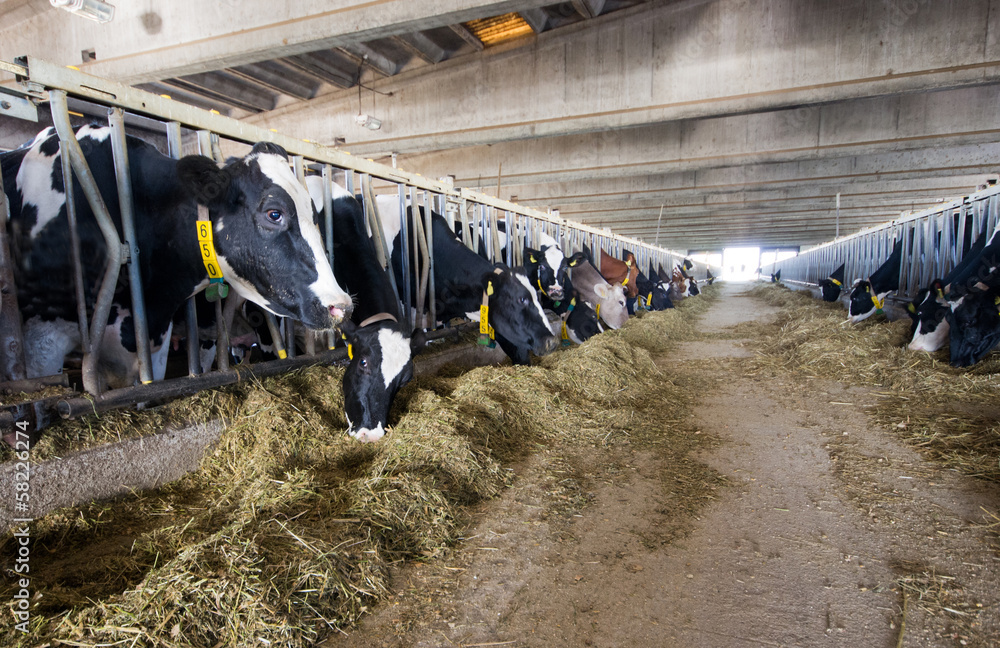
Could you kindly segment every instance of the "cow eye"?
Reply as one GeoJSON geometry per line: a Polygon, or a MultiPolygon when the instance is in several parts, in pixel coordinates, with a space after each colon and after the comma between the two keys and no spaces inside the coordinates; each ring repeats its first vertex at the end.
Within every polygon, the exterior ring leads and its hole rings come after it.
{"type": "Polygon", "coordinates": [[[279,210],[275,209],[271,209],[266,212],[266,216],[269,222],[276,224],[280,224],[284,218],[284,214],[279,210]]]}
{"type": "Polygon", "coordinates": [[[367,358],[361,358],[359,362],[359,366],[363,369],[367,369],[368,367],[368,362],[367,358]]]}
{"type": "Polygon", "coordinates": [[[528,305],[530,299],[526,296],[522,296],[520,299],[520,303],[523,305],[528,305]]]}

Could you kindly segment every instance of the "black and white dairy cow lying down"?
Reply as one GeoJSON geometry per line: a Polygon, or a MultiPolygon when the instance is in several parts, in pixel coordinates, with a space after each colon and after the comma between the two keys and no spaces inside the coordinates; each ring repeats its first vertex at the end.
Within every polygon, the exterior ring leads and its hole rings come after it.
{"type": "Polygon", "coordinates": [[[897,290],[899,285],[902,254],[902,239],[896,241],[891,253],[885,262],[875,270],[867,280],[860,279],[855,281],[853,286],[849,304],[849,319],[851,323],[857,323],[871,316],[881,309],[888,294],[897,290]]]}
{"type": "MultiPolygon", "coordinates": [[[[354,296],[355,306],[351,319],[342,321],[340,328],[348,344],[350,360],[342,384],[349,434],[363,442],[377,441],[385,435],[392,402],[400,388],[411,380],[413,375],[412,356],[424,347],[425,339],[422,333],[412,335],[408,325],[403,319],[401,305],[396,298],[387,271],[379,264],[373,242],[368,234],[362,205],[347,190],[332,182],[334,237],[334,272],[337,279],[354,296]]],[[[322,177],[308,176],[306,181],[318,212],[322,209],[323,199],[322,177]]]]}
{"type": "MultiPolygon", "coordinates": [[[[291,172],[285,150],[273,144],[258,143],[247,156],[221,168],[209,158],[195,155],[176,160],[163,155],[143,140],[127,138],[140,264],[152,351],[161,353],[168,345],[172,316],[187,298],[208,286],[208,274],[201,255],[196,221],[203,217],[211,221],[214,251],[226,282],[240,295],[278,315],[294,317],[313,329],[328,329],[340,323],[352,307],[350,297],[338,284],[325,254],[308,193],[291,172]]],[[[3,182],[11,206],[10,228],[19,303],[24,320],[26,361],[29,377],[60,372],[65,355],[80,345],[69,248],[69,236],[58,140],[53,128],[42,131],[29,146],[1,155],[3,182]]],[[[129,293],[123,290],[117,297],[103,339],[101,374],[109,387],[133,385],[139,375],[129,293]]],[[[84,126],[75,133],[121,237],[121,227],[109,127],[84,126]]],[[[106,244],[79,184],[74,181],[88,308],[92,307],[105,264],[106,244]]],[[[154,377],[163,377],[162,366],[154,371],[154,377]]]]}
{"type": "MultiPolygon", "coordinates": [[[[530,364],[530,351],[540,356],[549,353],[558,346],[559,341],[543,312],[537,292],[524,273],[501,264],[493,264],[463,245],[442,216],[432,213],[435,294],[437,316],[442,322],[459,316],[480,322],[480,306],[487,306],[487,321],[497,342],[514,364],[530,364]]],[[[398,286],[402,286],[399,205],[397,196],[378,196],[377,203],[384,234],[389,244],[393,268],[398,286]]],[[[410,228],[408,240],[413,241],[412,218],[406,218],[410,228]]],[[[415,276],[411,276],[411,287],[416,293],[415,276]]]]}
{"type": "Polygon", "coordinates": [[[829,302],[834,302],[838,300],[840,296],[844,280],[846,264],[842,263],[838,268],[825,279],[820,280],[819,285],[822,292],[822,300],[829,302]]]}

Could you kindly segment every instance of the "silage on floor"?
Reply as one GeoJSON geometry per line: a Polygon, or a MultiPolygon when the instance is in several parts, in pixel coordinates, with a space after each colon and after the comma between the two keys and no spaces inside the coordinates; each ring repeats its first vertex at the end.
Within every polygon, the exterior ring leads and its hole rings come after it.
{"type": "MultiPolygon", "coordinates": [[[[6,627],[0,634],[6,645],[30,646],[59,640],[74,645],[186,646],[253,645],[306,646],[350,623],[368,606],[386,595],[389,564],[400,559],[431,559],[456,541],[466,517],[463,507],[498,495],[511,480],[511,465],[541,444],[590,442],[630,428],[667,436],[687,397],[657,368],[652,356],[694,332],[689,320],[712,296],[686,300],[681,309],[634,318],[622,329],[597,336],[582,346],[561,350],[531,367],[486,367],[414,380],[397,398],[395,429],[379,444],[361,445],[346,436],[340,385],[341,369],[319,367],[201,394],[150,413],[120,413],[79,423],[85,432],[65,432],[95,439],[113,437],[116,429],[132,424],[151,429],[170,421],[223,418],[228,428],[197,471],[163,489],[114,502],[63,510],[38,521],[33,531],[34,546],[45,548],[33,565],[33,586],[43,596],[33,602],[32,630],[27,636],[6,627]],[[79,575],[75,584],[64,583],[68,571],[79,575]]],[[[13,539],[7,536],[0,550],[9,550],[13,539]]]]}

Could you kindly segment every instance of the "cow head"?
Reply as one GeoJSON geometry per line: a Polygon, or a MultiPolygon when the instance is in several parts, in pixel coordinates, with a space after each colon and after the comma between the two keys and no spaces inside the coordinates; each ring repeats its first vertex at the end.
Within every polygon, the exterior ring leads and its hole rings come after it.
{"type": "Polygon", "coordinates": [[[912,321],[911,334],[912,338],[908,346],[909,350],[933,352],[941,348],[947,339],[949,331],[949,324],[946,318],[946,312],[951,309],[944,297],[943,285],[940,279],[935,279],[928,288],[919,291],[913,301],[907,304],[907,312],[912,321]]]}
{"type": "Polygon", "coordinates": [[[971,366],[980,360],[1000,341],[1000,290],[994,288],[988,291],[974,290],[950,303],[950,309],[944,313],[950,326],[950,361],[952,366],[959,367],[971,366]]]}
{"type": "Polygon", "coordinates": [[[602,331],[596,312],[588,303],[578,298],[573,298],[571,305],[565,316],[565,323],[568,336],[573,343],[580,344],[602,331]]]}
{"type": "Polygon", "coordinates": [[[838,300],[841,292],[841,283],[828,278],[820,280],[819,285],[822,292],[822,299],[827,302],[834,302],[838,300]]]}
{"type": "Polygon", "coordinates": [[[426,344],[422,332],[412,336],[403,326],[393,320],[387,319],[359,327],[349,320],[342,321],[340,329],[348,344],[350,361],[342,380],[345,414],[349,425],[348,434],[363,442],[375,442],[383,437],[388,425],[388,414],[394,398],[400,388],[413,378],[413,357],[426,344]]]}
{"type": "Polygon", "coordinates": [[[556,241],[547,235],[543,235],[540,240],[541,244],[538,250],[525,246],[524,255],[526,273],[534,285],[546,296],[555,301],[560,301],[564,298],[569,261],[560,250],[556,241]]]}
{"type": "Polygon", "coordinates": [[[688,277],[688,296],[696,296],[700,294],[700,290],[698,286],[697,281],[692,277],[688,277]]]}
{"type": "Polygon", "coordinates": [[[619,329],[627,322],[629,315],[626,304],[625,291],[620,283],[611,284],[605,283],[597,283],[594,287],[594,291],[600,301],[595,306],[595,310],[601,319],[612,329],[619,329]]]}
{"type": "Polygon", "coordinates": [[[502,265],[497,265],[495,270],[484,275],[481,281],[482,288],[489,300],[489,323],[494,329],[498,341],[515,363],[523,364],[528,362],[528,350],[538,355],[544,355],[556,349],[559,343],[540,304],[537,292],[523,273],[513,271],[502,265]],[[512,349],[517,350],[512,356],[512,349]]]}
{"type": "Polygon", "coordinates": [[[186,191],[210,210],[215,251],[226,281],[243,297],[278,315],[293,317],[313,329],[329,329],[344,319],[352,309],[351,298],[336,281],[324,249],[320,233],[313,219],[313,207],[308,193],[292,172],[284,149],[274,144],[258,143],[247,156],[219,168],[210,158],[189,155],[178,162],[178,175],[186,191]]]}
{"type": "Polygon", "coordinates": [[[874,293],[870,282],[866,280],[857,280],[854,285],[851,294],[849,304],[849,319],[851,323],[857,323],[866,319],[881,309],[883,304],[886,293],[880,296],[874,293]]]}

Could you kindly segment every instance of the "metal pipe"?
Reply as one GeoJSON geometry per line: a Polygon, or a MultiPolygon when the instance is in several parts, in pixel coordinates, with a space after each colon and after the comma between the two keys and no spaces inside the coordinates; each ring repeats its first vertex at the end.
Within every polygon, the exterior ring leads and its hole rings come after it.
{"type": "Polygon", "coordinates": [[[436,326],[437,319],[436,308],[436,284],[434,274],[434,255],[433,214],[429,200],[429,195],[426,191],[424,195],[425,209],[424,213],[425,229],[425,234],[428,251],[427,268],[429,280],[428,287],[428,295],[429,315],[428,328],[436,326]]]}
{"type": "MultiPolygon", "coordinates": [[[[204,368],[201,366],[199,332],[200,328],[197,319],[197,306],[193,296],[186,301],[185,312],[185,319],[187,331],[186,342],[186,352],[188,363],[188,376],[194,376],[211,369],[211,367],[204,368]]],[[[182,147],[181,124],[172,120],[165,125],[167,142],[168,154],[172,159],[180,159],[182,155],[182,147]]]]}
{"type": "Polygon", "coordinates": [[[13,262],[8,241],[6,225],[9,220],[9,209],[6,197],[0,181],[0,217],[4,218],[0,226],[0,333],[2,340],[0,347],[0,381],[24,380],[26,374],[22,325],[22,318],[17,302],[17,289],[14,281],[13,262]]]}
{"type": "Polygon", "coordinates": [[[115,225],[97,187],[96,181],[86,161],[69,119],[66,92],[52,89],[49,93],[51,114],[60,142],[65,142],[73,169],[97,222],[106,243],[108,259],[104,277],[100,287],[91,320],[91,351],[84,354],[83,371],[84,388],[93,395],[99,395],[101,388],[98,367],[101,350],[101,343],[108,319],[123,255],[122,245],[115,225]]]}
{"type": "Polygon", "coordinates": [[[91,347],[89,323],[87,319],[87,309],[78,224],[70,154],[65,143],[60,141],[60,155],[62,172],[70,242],[71,261],[73,269],[75,299],[76,297],[78,323],[81,339],[81,346],[84,353],[88,353],[91,347]]]}
{"type": "Polygon", "coordinates": [[[326,244],[328,259],[332,268],[334,263],[334,221],[332,192],[333,174],[332,166],[328,164],[324,164],[322,168],[323,196],[323,208],[324,222],[326,234],[326,244]]]}
{"type": "Polygon", "coordinates": [[[69,387],[69,378],[67,373],[61,373],[52,375],[34,378],[24,378],[0,382],[0,392],[7,394],[22,393],[31,393],[45,388],[54,386],[69,387]]]}
{"type": "Polygon", "coordinates": [[[276,316],[269,311],[264,310],[265,320],[269,330],[272,340],[272,344],[276,353],[280,359],[285,359],[287,354],[276,316]]]}
{"type": "MultiPolygon", "coordinates": [[[[347,354],[345,348],[320,353],[315,356],[304,356],[294,359],[276,360],[237,367],[229,372],[214,372],[195,377],[174,378],[153,383],[108,391],[98,399],[78,398],[63,398],[58,400],[56,408],[61,418],[72,418],[84,415],[101,413],[115,408],[127,406],[137,403],[186,396],[199,391],[271,376],[309,366],[328,365],[346,360],[347,354]]],[[[468,323],[455,327],[445,328],[427,333],[427,340],[433,340],[448,337],[460,337],[463,332],[478,329],[478,323],[468,323]]]]}
{"type": "Polygon", "coordinates": [[[121,108],[116,107],[108,109],[108,117],[111,130],[111,142],[119,200],[119,209],[125,248],[128,253],[125,259],[128,275],[140,382],[145,384],[153,381],[147,315],[140,263],[140,253],[135,226],[134,205],[129,166],[126,134],[124,128],[124,114],[121,108]]]}
{"type": "Polygon", "coordinates": [[[401,272],[403,283],[401,290],[403,300],[404,318],[408,320],[412,302],[411,290],[412,278],[412,272],[410,266],[410,241],[409,228],[406,216],[406,197],[405,186],[400,184],[397,188],[397,194],[399,202],[399,211],[397,216],[400,223],[400,232],[398,240],[400,249],[401,272]]]}
{"type": "Polygon", "coordinates": [[[296,349],[295,328],[295,320],[289,317],[283,318],[285,325],[285,349],[288,358],[295,358],[297,355],[296,349]]]}

